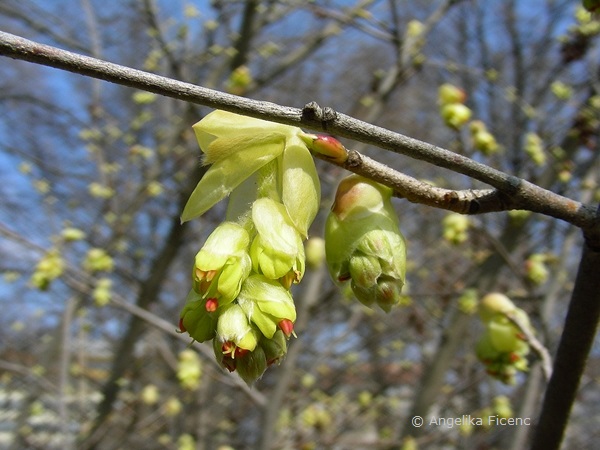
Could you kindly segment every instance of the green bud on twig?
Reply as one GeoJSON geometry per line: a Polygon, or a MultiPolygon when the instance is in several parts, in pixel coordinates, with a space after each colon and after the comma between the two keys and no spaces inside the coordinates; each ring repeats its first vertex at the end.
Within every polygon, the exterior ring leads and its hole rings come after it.
{"type": "Polygon", "coordinates": [[[398,228],[398,220],[391,204],[392,189],[357,175],[353,175],[341,181],[336,194],[335,201],[326,223],[326,257],[330,273],[335,282],[340,283],[350,280],[352,289],[356,297],[364,304],[368,306],[376,304],[386,312],[400,302],[400,292],[405,280],[406,252],[404,239],[398,228]]]}

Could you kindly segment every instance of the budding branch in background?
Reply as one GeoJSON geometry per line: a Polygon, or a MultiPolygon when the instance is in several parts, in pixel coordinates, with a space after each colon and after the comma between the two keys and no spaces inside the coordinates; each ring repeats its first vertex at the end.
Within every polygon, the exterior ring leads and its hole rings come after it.
{"type": "Polygon", "coordinates": [[[505,315],[509,321],[515,325],[523,335],[524,339],[534,351],[541,358],[542,370],[546,381],[548,381],[552,374],[552,359],[546,347],[537,339],[533,333],[515,314],[509,313],[505,313],[505,315]]]}
{"type": "Polygon", "coordinates": [[[351,158],[341,166],[357,174],[368,177],[392,187],[397,195],[412,201],[465,214],[505,211],[513,209],[523,209],[561,219],[583,229],[590,246],[600,248],[600,218],[596,214],[595,208],[551,192],[527,181],[500,171],[461,155],[425,142],[417,140],[336,112],[330,108],[321,108],[313,102],[300,109],[240,97],[111,63],[41,44],[4,32],[0,32],[0,55],[45,65],[178,99],[210,107],[271,121],[318,130],[372,145],[436,165],[473,178],[492,186],[496,190],[456,191],[440,189],[418,181],[356,152],[351,152],[351,158]]]}

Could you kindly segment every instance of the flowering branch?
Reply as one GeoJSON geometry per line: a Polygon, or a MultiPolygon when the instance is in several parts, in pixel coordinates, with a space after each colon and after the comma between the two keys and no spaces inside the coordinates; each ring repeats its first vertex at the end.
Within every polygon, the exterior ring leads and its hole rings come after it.
{"type": "Polygon", "coordinates": [[[355,152],[342,167],[385,183],[394,188],[396,194],[410,200],[467,214],[517,209],[524,209],[561,219],[583,229],[594,247],[600,247],[600,219],[596,216],[594,208],[551,192],[527,181],[500,171],[453,152],[356,119],[327,108],[321,108],[313,102],[300,109],[240,97],[111,63],[41,44],[4,32],[0,32],[0,55],[45,65],[182,100],[266,120],[319,130],[372,145],[430,163],[468,176],[490,185],[497,190],[471,191],[446,191],[437,189],[410,178],[355,152]]]}
{"type": "Polygon", "coordinates": [[[494,189],[455,191],[436,188],[411,178],[356,152],[351,152],[345,162],[334,163],[351,171],[368,177],[392,187],[396,195],[412,201],[465,214],[470,214],[515,209],[524,209],[561,219],[582,229],[586,238],[579,270],[554,366],[532,448],[559,448],[588,354],[592,346],[600,315],[600,292],[597,288],[597,275],[600,262],[600,212],[589,206],[551,192],[522,179],[505,173],[450,151],[356,119],[312,103],[301,109],[248,99],[95,59],[32,41],[0,31],[0,55],[45,65],[193,103],[288,125],[301,126],[338,135],[427,162],[473,178],[489,185],[494,189]]]}

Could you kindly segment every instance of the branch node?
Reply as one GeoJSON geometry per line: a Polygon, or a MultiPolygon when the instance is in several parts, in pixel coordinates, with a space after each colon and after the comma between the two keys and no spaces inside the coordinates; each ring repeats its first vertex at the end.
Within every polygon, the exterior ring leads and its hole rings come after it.
{"type": "Polygon", "coordinates": [[[474,199],[469,202],[468,203],[468,214],[475,215],[473,214],[477,214],[480,209],[480,202],[474,199]]]}
{"type": "Polygon", "coordinates": [[[333,108],[327,107],[322,108],[315,102],[313,101],[308,103],[303,107],[302,112],[302,121],[307,122],[311,124],[318,124],[323,131],[327,131],[329,123],[333,122],[337,117],[337,113],[333,108]]]}
{"type": "Polygon", "coordinates": [[[522,183],[522,180],[518,177],[511,175],[509,175],[506,179],[507,183],[509,187],[510,191],[507,192],[510,194],[515,193],[520,187],[522,183]]]}
{"type": "Polygon", "coordinates": [[[347,168],[354,168],[359,167],[362,163],[362,158],[359,152],[358,152],[354,150],[350,150],[348,154],[348,158],[345,164],[346,169],[347,168]]]}

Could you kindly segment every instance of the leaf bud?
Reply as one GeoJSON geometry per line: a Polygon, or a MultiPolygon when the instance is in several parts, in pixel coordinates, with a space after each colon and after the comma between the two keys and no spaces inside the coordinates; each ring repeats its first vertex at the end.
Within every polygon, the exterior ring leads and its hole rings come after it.
{"type": "Polygon", "coordinates": [[[320,135],[305,134],[300,136],[310,150],[323,156],[329,160],[337,164],[342,164],[348,160],[348,151],[341,142],[332,136],[320,135]]]}

